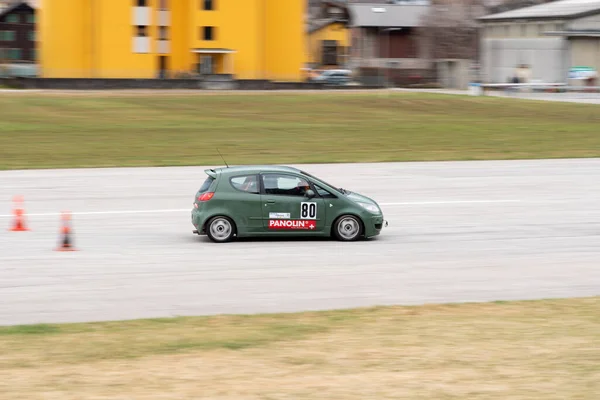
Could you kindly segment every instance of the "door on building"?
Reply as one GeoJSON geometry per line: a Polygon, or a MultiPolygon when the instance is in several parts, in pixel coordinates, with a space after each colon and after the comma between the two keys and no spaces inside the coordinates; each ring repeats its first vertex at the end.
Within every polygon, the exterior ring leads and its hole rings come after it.
{"type": "Polygon", "coordinates": [[[158,70],[159,78],[163,79],[167,77],[168,69],[168,57],[164,56],[159,56],[158,59],[158,70]]]}
{"type": "Polygon", "coordinates": [[[214,74],[214,61],[212,56],[210,55],[204,55],[200,56],[200,62],[199,64],[200,74],[207,75],[214,74]]]}
{"type": "Polygon", "coordinates": [[[338,45],[337,41],[333,40],[322,40],[322,53],[321,57],[322,61],[322,65],[338,65],[338,45]]]}

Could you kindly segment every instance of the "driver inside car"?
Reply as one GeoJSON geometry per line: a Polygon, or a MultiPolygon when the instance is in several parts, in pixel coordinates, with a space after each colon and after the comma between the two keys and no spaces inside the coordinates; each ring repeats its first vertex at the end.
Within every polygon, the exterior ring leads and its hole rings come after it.
{"type": "Polygon", "coordinates": [[[297,185],[295,189],[296,193],[299,195],[300,195],[304,196],[306,193],[310,188],[310,187],[309,183],[305,180],[300,180],[297,185]]]}

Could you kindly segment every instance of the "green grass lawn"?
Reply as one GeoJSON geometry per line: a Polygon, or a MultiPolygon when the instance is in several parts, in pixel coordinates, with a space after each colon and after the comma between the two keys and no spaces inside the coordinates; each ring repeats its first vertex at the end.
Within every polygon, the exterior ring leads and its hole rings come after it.
{"type": "Polygon", "coordinates": [[[600,391],[600,297],[589,298],[471,304],[382,307],[336,311],[273,315],[194,317],[82,324],[0,327],[0,391],[2,399],[99,399],[120,398],[143,399],[270,399],[353,400],[376,399],[562,400],[567,399],[596,400],[600,391]]]}
{"type": "Polygon", "coordinates": [[[215,149],[219,148],[230,164],[267,163],[352,162],[546,158],[600,156],[600,106],[481,97],[407,93],[231,94],[208,95],[200,94],[89,94],[83,95],[34,93],[0,95],[0,169],[75,167],[200,165],[223,164],[215,149]]]}

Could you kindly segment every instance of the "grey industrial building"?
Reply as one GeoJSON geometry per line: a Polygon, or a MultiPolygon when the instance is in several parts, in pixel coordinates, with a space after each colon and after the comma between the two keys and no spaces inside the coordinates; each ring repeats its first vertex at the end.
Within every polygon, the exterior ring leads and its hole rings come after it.
{"type": "Polygon", "coordinates": [[[482,80],[487,83],[504,83],[513,76],[517,67],[524,64],[530,67],[530,79],[547,83],[565,83],[577,84],[577,82],[569,82],[569,70],[573,67],[584,66],[600,70],[600,0],[561,0],[481,17],[481,66],[482,80]]]}

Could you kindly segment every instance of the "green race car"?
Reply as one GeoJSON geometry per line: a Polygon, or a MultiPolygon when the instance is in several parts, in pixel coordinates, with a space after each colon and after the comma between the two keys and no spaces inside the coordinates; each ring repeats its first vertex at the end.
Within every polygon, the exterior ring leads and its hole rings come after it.
{"type": "Polygon", "coordinates": [[[283,166],[237,166],[204,170],[208,176],[195,195],[191,216],[195,234],[206,235],[214,242],[229,242],[235,237],[268,236],[312,236],[333,237],[341,241],[350,241],[377,236],[386,222],[379,206],[373,199],[333,186],[299,169],[283,166]]]}

